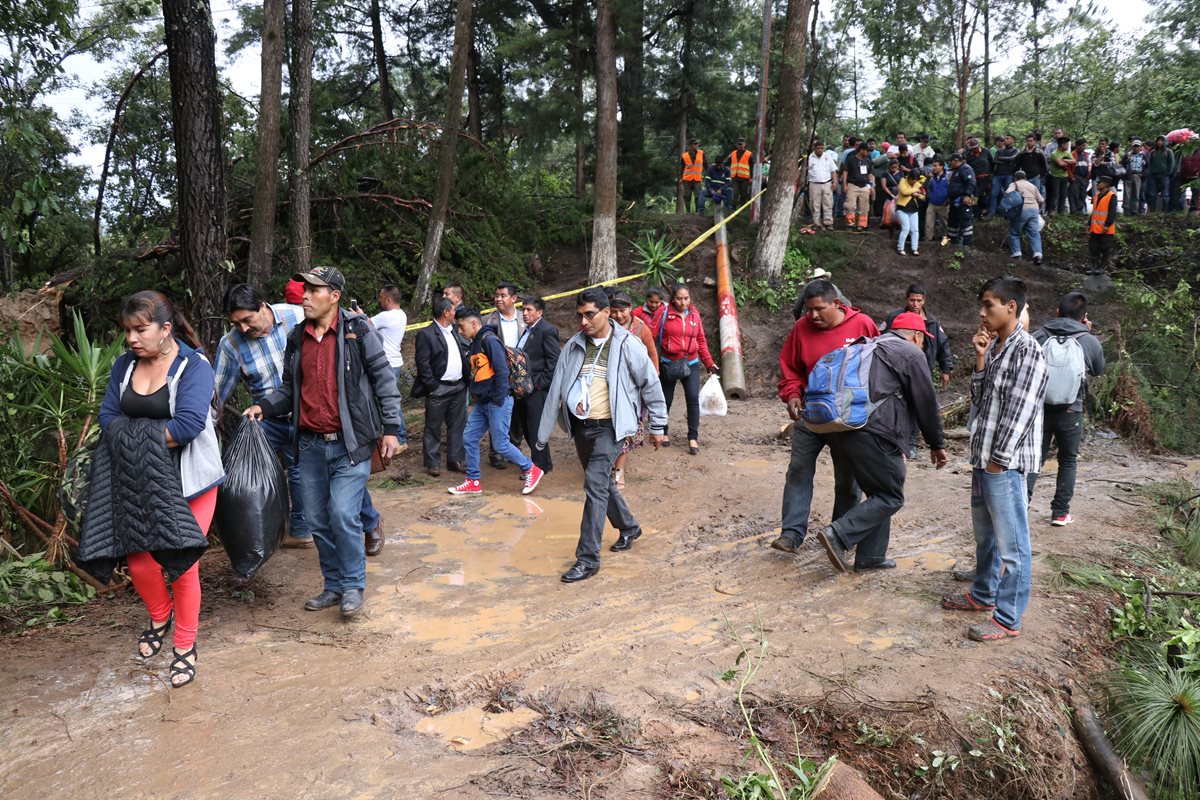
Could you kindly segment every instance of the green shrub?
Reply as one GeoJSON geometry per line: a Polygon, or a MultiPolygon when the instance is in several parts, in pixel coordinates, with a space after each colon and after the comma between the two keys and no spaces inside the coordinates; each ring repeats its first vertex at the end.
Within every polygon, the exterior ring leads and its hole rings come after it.
{"type": "Polygon", "coordinates": [[[59,569],[40,554],[0,561],[0,628],[19,626],[54,625],[70,621],[63,607],[85,603],[95,597],[95,590],[72,573],[59,569]]]}

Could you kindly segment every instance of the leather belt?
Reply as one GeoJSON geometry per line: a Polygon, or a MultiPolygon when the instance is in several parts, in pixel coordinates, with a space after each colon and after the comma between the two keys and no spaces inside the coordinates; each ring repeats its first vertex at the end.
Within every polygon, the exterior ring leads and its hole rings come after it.
{"type": "Polygon", "coordinates": [[[814,184],[819,185],[827,184],[832,182],[831,179],[830,180],[822,181],[809,181],[810,184],[814,184]]]}
{"type": "Polygon", "coordinates": [[[328,442],[339,441],[343,438],[341,432],[325,433],[321,433],[303,429],[299,432],[303,434],[318,438],[328,442]]]}
{"type": "Polygon", "coordinates": [[[572,423],[587,428],[614,428],[613,423],[611,419],[579,419],[572,416],[572,423]]]}

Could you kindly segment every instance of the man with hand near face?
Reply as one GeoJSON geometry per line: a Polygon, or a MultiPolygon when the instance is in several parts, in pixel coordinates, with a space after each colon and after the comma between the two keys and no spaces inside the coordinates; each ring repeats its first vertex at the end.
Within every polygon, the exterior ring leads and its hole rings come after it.
{"type": "MultiPolygon", "coordinates": [[[[807,312],[796,321],[780,353],[779,362],[781,375],[778,396],[786,404],[789,416],[798,423],[793,426],[791,456],[783,492],[781,535],[770,544],[773,549],[791,553],[796,553],[807,535],[817,457],[828,442],[828,434],[813,433],[799,422],[809,373],[821,357],[862,337],[874,337],[880,335],[876,325],[868,316],[841,301],[837,288],[829,280],[817,279],[805,286],[802,298],[807,312]]],[[[834,462],[835,496],[833,519],[838,519],[858,503],[859,493],[849,466],[836,451],[830,451],[834,462]]]]}
{"type": "Polygon", "coordinates": [[[943,596],[941,606],[950,610],[991,613],[988,621],[969,627],[968,638],[985,643],[1018,637],[1030,593],[1032,566],[1026,476],[1040,468],[1044,397],[1048,374],[1042,349],[1020,323],[1019,314],[1026,304],[1026,284],[1014,277],[997,277],[986,282],[979,292],[980,328],[972,339],[976,362],[971,376],[970,453],[972,466],[971,511],[976,543],[976,577],[968,593],[943,596]]]}
{"type": "Polygon", "coordinates": [[[648,408],[647,432],[651,443],[656,450],[666,438],[667,413],[665,399],[653,364],[642,341],[611,319],[608,297],[600,287],[581,291],[576,302],[579,331],[563,346],[548,393],[537,436],[537,449],[545,448],[556,424],[571,436],[584,471],[585,500],[575,564],[560,579],[568,584],[589,579],[600,570],[599,554],[606,520],[618,531],[618,540],[609,548],[616,553],[630,550],[642,531],[615,482],[612,469],[626,439],[636,435],[642,403],[648,408]]]}
{"type": "Polygon", "coordinates": [[[384,463],[400,451],[400,394],[379,335],[364,316],[339,309],[346,282],[338,268],[324,266],[293,276],[305,284],[303,303],[306,324],[296,326],[288,336],[282,385],[242,412],[253,419],[291,415],[295,423],[293,450],[298,459],[305,520],[316,544],[324,583],[323,591],[305,603],[306,610],[316,611],[338,605],[344,617],[354,617],[363,609],[366,572],[363,526],[359,514],[371,468],[371,455],[378,440],[384,463]]]}

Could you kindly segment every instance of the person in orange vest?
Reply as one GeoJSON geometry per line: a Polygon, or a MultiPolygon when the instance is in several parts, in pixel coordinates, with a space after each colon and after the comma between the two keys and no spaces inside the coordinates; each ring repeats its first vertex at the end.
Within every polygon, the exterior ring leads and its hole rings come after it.
{"type": "Polygon", "coordinates": [[[1117,208],[1116,195],[1112,188],[1113,178],[1108,175],[1101,175],[1097,180],[1097,189],[1090,218],[1089,233],[1089,251],[1094,263],[1086,274],[1104,274],[1111,262],[1115,243],[1117,208]]]}
{"type": "Polygon", "coordinates": [[[746,149],[746,143],[744,139],[739,139],[734,150],[729,155],[729,166],[734,189],[734,201],[735,207],[739,207],[750,199],[751,182],[754,160],[752,152],[746,149]]]}
{"type": "Polygon", "coordinates": [[[700,214],[703,210],[703,201],[701,197],[703,178],[706,164],[703,150],[698,149],[698,140],[693,138],[688,141],[688,147],[681,156],[681,181],[683,206],[685,212],[690,210],[700,214]]]}

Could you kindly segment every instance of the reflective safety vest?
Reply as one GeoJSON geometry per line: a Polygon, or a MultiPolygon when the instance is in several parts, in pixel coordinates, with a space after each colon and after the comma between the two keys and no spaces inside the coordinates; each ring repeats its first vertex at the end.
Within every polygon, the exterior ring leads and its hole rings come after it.
{"type": "Polygon", "coordinates": [[[1111,225],[1106,224],[1110,209],[1115,197],[1115,192],[1111,191],[1096,198],[1090,218],[1089,232],[1097,234],[1115,234],[1115,224],[1111,225]]]}
{"type": "Polygon", "coordinates": [[[685,151],[682,155],[682,159],[685,165],[683,169],[682,180],[690,182],[700,182],[703,180],[704,164],[704,151],[698,148],[695,160],[693,160],[689,152],[685,151]]]}
{"type": "Polygon", "coordinates": [[[748,149],[742,152],[742,156],[739,160],[736,150],[732,151],[729,157],[731,173],[731,177],[736,179],[738,178],[751,179],[751,170],[750,163],[752,156],[752,152],[748,149]]]}

